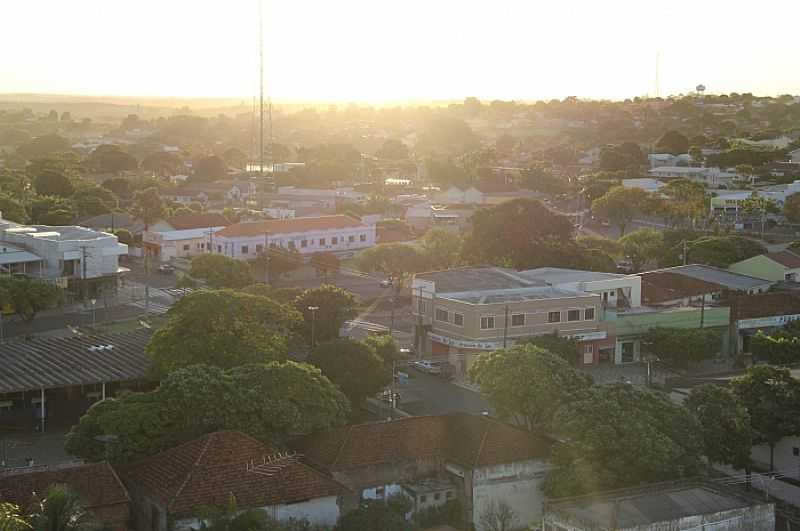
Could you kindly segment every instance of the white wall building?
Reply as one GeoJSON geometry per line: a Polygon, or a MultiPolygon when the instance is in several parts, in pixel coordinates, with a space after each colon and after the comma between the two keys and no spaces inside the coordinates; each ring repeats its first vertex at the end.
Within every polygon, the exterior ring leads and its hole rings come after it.
{"type": "MultiPolygon", "coordinates": [[[[115,275],[127,270],[119,267],[119,256],[127,254],[127,245],[119,243],[116,235],[76,226],[26,226],[3,220],[0,214],[0,248],[4,242],[19,251],[25,251],[17,256],[25,256],[31,254],[41,258],[36,276],[51,279],[65,278],[82,279],[92,279],[115,275]]],[[[10,258],[12,254],[2,253],[10,258]]]]}
{"type": "Polygon", "coordinates": [[[301,255],[309,256],[317,252],[331,252],[344,256],[352,255],[359,250],[374,246],[376,241],[376,227],[345,215],[326,216],[238,223],[214,233],[209,241],[211,252],[239,259],[253,259],[270,246],[276,246],[291,250],[297,250],[301,255]]]}
{"type": "Polygon", "coordinates": [[[664,166],[651,169],[648,172],[649,176],[658,179],[683,178],[704,184],[711,187],[726,186],[730,184],[733,179],[737,177],[736,173],[727,172],[715,167],[695,167],[673,166],[664,166]]]}
{"type": "Polygon", "coordinates": [[[176,258],[189,258],[209,251],[207,247],[210,236],[231,224],[222,214],[202,213],[195,213],[183,215],[174,216],[165,220],[161,220],[151,226],[149,230],[143,233],[143,243],[148,249],[150,255],[161,261],[166,262],[176,258]]]}

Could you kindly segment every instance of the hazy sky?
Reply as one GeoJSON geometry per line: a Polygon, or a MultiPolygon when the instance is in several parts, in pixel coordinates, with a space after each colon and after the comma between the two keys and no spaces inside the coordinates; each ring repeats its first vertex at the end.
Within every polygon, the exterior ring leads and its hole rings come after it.
{"type": "MultiPolygon", "coordinates": [[[[700,82],[711,92],[800,93],[800,43],[796,27],[800,18],[800,0],[668,0],[313,0],[264,0],[267,91],[277,99],[369,100],[480,98],[531,99],[558,97],[622,98],[655,93],[656,53],[660,52],[661,95],[690,91],[700,82]]],[[[0,92],[33,92],[165,96],[252,96],[256,90],[257,0],[0,0],[0,92]]]]}

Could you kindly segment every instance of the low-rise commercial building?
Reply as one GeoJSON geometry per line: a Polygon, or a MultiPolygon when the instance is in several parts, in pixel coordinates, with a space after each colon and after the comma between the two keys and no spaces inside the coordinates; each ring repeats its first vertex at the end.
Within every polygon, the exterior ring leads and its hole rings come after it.
{"type": "Polygon", "coordinates": [[[326,216],[237,223],[214,233],[208,240],[210,251],[215,254],[220,254],[238,259],[254,259],[267,248],[274,246],[299,252],[301,256],[308,257],[317,252],[330,252],[340,256],[349,256],[360,250],[376,245],[376,226],[345,215],[326,216]]]}
{"type": "Polygon", "coordinates": [[[512,345],[517,341],[537,335],[552,334],[579,339],[581,343],[581,361],[587,365],[599,363],[602,354],[611,359],[617,349],[615,339],[603,321],[606,308],[638,306],[640,301],[640,277],[554,268],[543,268],[520,272],[499,267],[476,267],[417,274],[412,283],[412,310],[417,320],[416,343],[418,350],[428,356],[445,358],[455,367],[458,374],[465,375],[478,354],[512,345]]]}
{"type": "Polygon", "coordinates": [[[143,243],[151,256],[158,260],[166,262],[175,258],[187,258],[208,252],[209,239],[217,232],[231,224],[222,214],[206,213],[196,213],[176,216],[159,221],[143,233],[143,243]]]}

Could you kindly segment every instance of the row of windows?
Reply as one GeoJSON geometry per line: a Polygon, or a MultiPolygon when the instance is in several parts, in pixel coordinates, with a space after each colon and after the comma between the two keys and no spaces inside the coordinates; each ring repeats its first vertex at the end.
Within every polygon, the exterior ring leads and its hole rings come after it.
{"type": "MultiPolygon", "coordinates": [[[[585,321],[590,321],[595,319],[595,308],[586,308],[584,309],[572,309],[567,311],[566,322],[585,321]]],[[[494,314],[488,316],[481,316],[480,327],[483,330],[496,329],[494,314]]],[[[520,313],[511,315],[511,327],[521,327],[526,325],[526,314],[520,313]]],[[[434,317],[436,321],[445,322],[450,322],[448,310],[440,308],[436,308],[434,317]]],[[[548,323],[558,323],[562,321],[562,312],[558,311],[548,312],[548,323]]],[[[453,312],[453,324],[457,326],[463,326],[464,317],[462,313],[453,312]]],[[[419,310],[424,314],[424,301],[420,300],[419,310]]]]}
{"type": "MultiPolygon", "coordinates": [[[[438,493],[434,493],[433,497],[435,501],[437,501],[441,500],[442,494],[443,493],[436,492],[438,493]]],[[[454,497],[453,491],[446,491],[446,499],[450,500],[454,497]]],[[[421,495],[420,498],[420,503],[426,503],[428,498],[427,495],[421,495]]]]}
{"type": "MultiPolygon", "coordinates": [[[[344,242],[344,237],[331,237],[331,245],[337,245],[341,242],[344,242]]],[[[313,244],[313,240],[302,239],[304,240],[300,240],[300,248],[308,248],[309,243],[313,244]]],[[[298,244],[293,240],[289,240],[287,243],[289,249],[296,249],[298,244]]],[[[249,254],[249,245],[241,245],[241,254],[249,254]]],[[[255,247],[256,254],[263,252],[264,244],[257,244],[255,247]]],[[[320,246],[324,246],[327,245],[327,238],[320,238],[318,241],[320,246]]],[[[347,238],[348,243],[355,243],[355,235],[349,235],[347,238]]],[[[358,236],[360,242],[366,242],[367,238],[366,234],[362,234],[358,236]]]]}

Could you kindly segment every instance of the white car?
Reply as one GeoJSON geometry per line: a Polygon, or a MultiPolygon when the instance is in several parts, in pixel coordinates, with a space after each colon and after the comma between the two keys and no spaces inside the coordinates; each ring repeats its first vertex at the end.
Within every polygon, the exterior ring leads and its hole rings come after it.
{"type": "Polygon", "coordinates": [[[414,362],[414,367],[423,372],[430,374],[440,374],[442,370],[440,365],[434,363],[428,360],[421,360],[414,362]]]}

